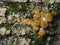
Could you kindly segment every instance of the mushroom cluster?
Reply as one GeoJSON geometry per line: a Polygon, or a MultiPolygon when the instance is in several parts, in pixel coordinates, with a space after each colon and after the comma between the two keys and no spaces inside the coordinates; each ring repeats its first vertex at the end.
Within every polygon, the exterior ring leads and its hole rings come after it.
{"type": "Polygon", "coordinates": [[[29,25],[33,27],[33,30],[38,31],[39,31],[38,34],[40,36],[44,36],[45,34],[45,30],[44,29],[48,27],[48,23],[52,21],[53,17],[51,13],[44,11],[40,11],[40,9],[39,8],[35,8],[33,12],[34,13],[32,21],[31,19],[27,19],[25,18],[21,21],[27,24],[28,25],[29,25]]]}

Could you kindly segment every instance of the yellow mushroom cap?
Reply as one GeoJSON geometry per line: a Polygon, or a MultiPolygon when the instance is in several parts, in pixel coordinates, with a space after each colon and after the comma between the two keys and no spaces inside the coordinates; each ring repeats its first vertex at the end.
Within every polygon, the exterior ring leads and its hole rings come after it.
{"type": "Polygon", "coordinates": [[[39,26],[39,20],[33,20],[31,24],[31,26],[39,26]]]}
{"type": "Polygon", "coordinates": [[[48,24],[47,21],[41,20],[41,27],[43,28],[47,28],[48,24]]]}
{"type": "Polygon", "coordinates": [[[39,13],[40,9],[39,8],[35,8],[33,12],[33,13],[37,13],[35,14],[39,13]]]}
{"type": "Polygon", "coordinates": [[[42,20],[47,22],[47,19],[44,17],[42,17],[42,20]]]}
{"type": "Polygon", "coordinates": [[[45,11],[41,11],[41,15],[44,16],[45,16],[46,12],[45,11]]]}
{"type": "Polygon", "coordinates": [[[35,26],[33,26],[33,30],[36,31],[40,30],[39,29],[39,27],[35,26]]]}
{"type": "Polygon", "coordinates": [[[36,14],[33,15],[34,20],[38,20],[38,17],[40,17],[36,14]]]}
{"type": "Polygon", "coordinates": [[[33,15],[34,20],[38,20],[40,16],[40,13],[36,14],[33,15]]]}
{"type": "Polygon", "coordinates": [[[26,23],[29,25],[31,25],[32,21],[31,20],[26,23]]]}
{"type": "Polygon", "coordinates": [[[41,37],[45,35],[45,30],[42,28],[41,27],[38,33],[39,37],[40,35],[41,37]]]}
{"type": "Polygon", "coordinates": [[[31,25],[32,21],[29,19],[24,19],[23,22],[29,25],[31,25]]]}
{"type": "Polygon", "coordinates": [[[51,14],[50,13],[46,13],[45,15],[45,19],[46,18],[48,22],[51,22],[53,18],[51,14]]]}

